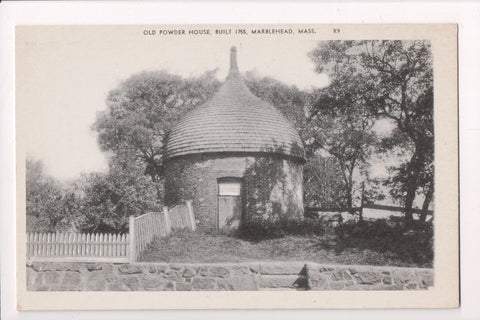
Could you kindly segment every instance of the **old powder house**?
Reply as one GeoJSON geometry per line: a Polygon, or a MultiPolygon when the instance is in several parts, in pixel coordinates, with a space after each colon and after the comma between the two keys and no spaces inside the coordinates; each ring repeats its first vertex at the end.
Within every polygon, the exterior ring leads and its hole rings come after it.
{"type": "Polygon", "coordinates": [[[300,137],[293,125],[275,107],[253,95],[243,81],[237,66],[236,48],[232,46],[230,56],[230,71],[224,83],[212,98],[183,117],[172,129],[167,140],[164,157],[165,171],[165,204],[170,206],[182,203],[187,200],[193,200],[193,207],[198,230],[208,231],[238,228],[241,224],[256,223],[266,221],[274,222],[283,219],[303,219],[303,178],[304,148],[300,137]]]}

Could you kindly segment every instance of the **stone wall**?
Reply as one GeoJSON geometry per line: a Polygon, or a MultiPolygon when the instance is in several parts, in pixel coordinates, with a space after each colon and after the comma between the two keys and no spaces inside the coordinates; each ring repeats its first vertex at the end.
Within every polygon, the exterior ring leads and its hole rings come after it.
{"type": "Polygon", "coordinates": [[[307,263],[306,266],[308,277],[308,286],[310,290],[411,290],[426,289],[433,286],[433,269],[413,268],[388,267],[368,266],[345,266],[323,265],[312,263],[307,263]]]}
{"type": "Polygon", "coordinates": [[[35,262],[27,266],[27,290],[34,291],[195,291],[208,290],[212,291],[235,290],[249,291],[254,290],[406,290],[425,289],[433,285],[433,269],[359,266],[320,265],[315,263],[283,262],[192,264],[143,263],[135,264],[89,263],[69,263],[35,262]]]}
{"type": "Polygon", "coordinates": [[[303,218],[303,165],[278,157],[255,157],[249,154],[239,155],[210,154],[208,155],[192,155],[171,159],[165,165],[165,205],[171,206],[183,203],[187,200],[193,199],[193,207],[198,230],[203,231],[211,231],[216,229],[217,220],[217,179],[227,177],[242,178],[244,183],[242,201],[246,206],[246,202],[258,201],[258,209],[256,202],[248,206],[248,211],[261,214],[271,215],[273,211],[280,212],[299,218],[303,218]],[[266,180],[276,178],[272,185],[268,187],[263,186],[266,180]],[[268,198],[268,202],[262,200],[262,193],[269,192],[263,198],[268,198]],[[266,168],[269,170],[265,175],[258,171],[266,168]],[[268,166],[262,166],[263,162],[267,162],[268,166]]]}

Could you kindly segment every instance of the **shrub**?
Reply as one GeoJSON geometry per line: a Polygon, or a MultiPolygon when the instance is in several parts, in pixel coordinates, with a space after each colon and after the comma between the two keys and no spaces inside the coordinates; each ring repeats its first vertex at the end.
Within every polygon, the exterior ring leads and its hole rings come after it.
{"type": "Polygon", "coordinates": [[[429,223],[422,223],[418,222],[408,229],[403,223],[395,223],[389,220],[383,219],[379,219],[374,221],[369,221],[349,222],[342,224],[335,228],[335,232],[337,236],[337,245],[341,247],[352,247],[362,249],[368,249],[387,254],[394,254],[406,262],[411,262],[422,265],[430,265],[433,260],[433,226],[429,223]]]}
{"type": "Polygon", "coordinates": [[[325,228],[325,223],[321,221],[312,219],[297,220],[287,219],[278,220],[274,221],[261,219],[256,219],[252,221],[243,222],[237,232],[237,235],[241,238],[247,240],[258,241],[283,237],[289,235],[323,235],[325,228]]]}

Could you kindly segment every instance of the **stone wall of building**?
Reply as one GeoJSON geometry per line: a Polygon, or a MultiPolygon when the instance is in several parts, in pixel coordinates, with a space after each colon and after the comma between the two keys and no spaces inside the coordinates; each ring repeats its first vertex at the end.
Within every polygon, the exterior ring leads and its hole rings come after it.
{"type": "Polygon", "coordinates": [[[217,219],[217,198],[218,190],[217,179],[228,177],[243,178],[242,202],[245,210],[252,214],[264,215],[270,217],[276,214],[302,219],[303,215],[303,168],[301,164],[280,158],[273,157],[269,158],[235,155],[210,154],[212,155],[191,155],[170,160],[165,165],[165,205],[171,206],[183,203],[187,200],[193,200],[193,207],[198,230],[203,231],[211,231],[216,229],[217,219]]]}
{"type": "Polygon", "coordinates": [[[197,155],[188,155],[190,156],[173,159],[165,164],[165,205],[170,206],[180,204],[191,199],[197,227],[198,231],[211,231],[216,229],[217,211],[217,196],[218,192],[217,179],[224,177],[234,177],[241,178],[246,167],[248,158],[244,157],[212,157],[197,155]]]}
{"type": "Polygon", "coordinates": [[[260,262],[238,263],[195,264],[141,263],[135,264],[35,262],[27,266],[27,290],[32,291],[197,291],[209,290],[213,291],[236,290],[246,291],[259,290],[411,290],[426,289],[433,285],[433,269],[359,266],[324,265],[314,263],[292,262],[260,262]]]}
{"type": "Polygon", "coordinates": [[[303,165],[295,162],[276,158],[269,157],[267,158],[258,158],[249,164],[244,174],[244,186],[245,184],[243,199],[244,208],[243,209],[244,221],[248,223],[255,223],[261,221],[265,221],[274,222],[280,220],[299,220],[303,219],[303,165]]]}

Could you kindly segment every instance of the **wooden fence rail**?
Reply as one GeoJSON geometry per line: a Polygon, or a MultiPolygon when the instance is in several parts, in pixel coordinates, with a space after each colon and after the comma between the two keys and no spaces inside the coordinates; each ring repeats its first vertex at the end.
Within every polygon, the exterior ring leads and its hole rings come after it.
{"type": "Polygon", "coordinates": [[[147,246],[147,245],[153,241],[155,236],[163,236],[167,235],[165,228],[165,221],[164,216],[160,213],[155,212],[151,212],[137,217],[130,216],[130,227],[134,234],[132,238],[134,241],[134,246],[135,252],[132,252],[131,257],[136,257],[138,253],[142,252],[147,246]]]}
{"type": "MultiPolygon", "coordinates": [[[[314,217],[315,214],[323,212],[347,212],[349,211],[362,212],[363,209],[369,209],[389,211],[396,212],[406,212],[404,207],[384,205],[372,204],[367,204],[363,203],[361,207],[354,207],[350,209],[343,207],[305,207],[305,217],[314,217]]],[[[415,208],[411,208],[411,212],[415,214],[420,214],[433,215],[433,210],[424,210],[415,208]]]]}
{"type": "Polygon", "coordinates": [[[184,229],[188,229],[195,232],[196,227],[193,214],[192,205],[192,201],[187,201],[186,205],[182,205],[176,206],[170,209],[164,208],[164,212],[168,209],[168,215],[170,223],[171,228],[179,230],[184,229]]]}
{"type": "Polygon", "coordinates": [[[139,253],[146,249],[147,245],[153,241],[157,237],[164,237],[171,233],[172,230],[178,230],[187,229],[193,231],[196,229],[193,213],[191,200],[184,205],[179,205],[172,208],[164,207],[162,213],[152,212],[136,217],[131,216],[129,222],[130,237],[131,241],[129,257],[130,257],[130,262],[135,262],[139,253]]]}
{"type": "MultiPolygon", "coordinates": [[[[364,204],[361,208],[370,209],[384,210],[391,211],[396,211],[405,212],[405,208],[404,207],[392,206],[373,204],[364,204]]],[[[424,210],[415,208],[411,208],[411,212],[416,214],[420,214],[424,213],[428,215],[433,215],[433,210],[424,210]]]]}

